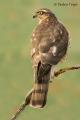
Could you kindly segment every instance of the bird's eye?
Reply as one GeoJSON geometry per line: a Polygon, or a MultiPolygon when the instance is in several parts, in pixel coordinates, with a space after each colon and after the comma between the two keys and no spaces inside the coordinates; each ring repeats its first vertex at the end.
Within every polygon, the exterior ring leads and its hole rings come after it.
{"type": "Polygon", "coordinates": [[[41,10],[40,14],[43,15],[43,12],[41,10]]]}

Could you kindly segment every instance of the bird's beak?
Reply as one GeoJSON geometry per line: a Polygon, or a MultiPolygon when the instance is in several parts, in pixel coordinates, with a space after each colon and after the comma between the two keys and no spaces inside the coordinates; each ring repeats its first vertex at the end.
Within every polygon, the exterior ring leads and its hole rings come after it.
{"type": "Polygon", "coordinates": [[[33,18],[36,18],[37,16],[37,14],[33,15],[33,18]]]}

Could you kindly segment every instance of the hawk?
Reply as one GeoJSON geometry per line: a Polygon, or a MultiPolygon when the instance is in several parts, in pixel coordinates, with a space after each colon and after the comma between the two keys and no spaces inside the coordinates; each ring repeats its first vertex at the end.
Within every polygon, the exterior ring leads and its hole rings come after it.
{"type": "Polygon", "coordinates": [[[54,72],[55,65],[57,65],[66,54],[68,46],[68,41],[69,37],[68,32],[62,23],[60,23],[54,13],[50,10],[46,8],[42,8],[42,9],[37,10],[34,15],[33,18],[38,18],[38,24],[34,30],[33,29],[32,40],[31,55],[33,67],[34,75],[34,81],[33,90],[30,101],[30,106],[34,107],[35,108],[43,108],[45,106],[47,98],[48,88],[51,76],[51,71],[54,72]]]}

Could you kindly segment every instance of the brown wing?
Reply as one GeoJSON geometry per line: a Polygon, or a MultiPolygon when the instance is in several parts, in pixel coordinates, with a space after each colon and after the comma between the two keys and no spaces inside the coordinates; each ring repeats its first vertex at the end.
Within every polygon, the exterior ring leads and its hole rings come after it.
{"type": "Polygon", "coordinates": [[[57,25],[53,26],[52,25],[46,28],[45,27],[42,29],[40,28],[44,26],[41,26],[39,29],[39,26],[33,34],[34,36],[33,35],[32,45],[33,43],[32,51],[34,51],[32,56],[34,56],[33,59],[35,58],[36,60],[39,59],[41,59],[39,60],[43,63],[51,64],[52,65],[56,64],[63,58],[66,53],[68,45],[68,33],[64,26],[60,23],[57,23],[57,25]]]}

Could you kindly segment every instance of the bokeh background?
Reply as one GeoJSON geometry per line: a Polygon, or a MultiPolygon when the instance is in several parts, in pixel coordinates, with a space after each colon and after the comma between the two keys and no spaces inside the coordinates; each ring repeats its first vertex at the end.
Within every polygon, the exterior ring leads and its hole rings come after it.
{"type": "MultiPolygon", "coordinates": [[[[63,63],[63,61],[59,64],[57,68],[75,65],[80,63],[80,1],[78,0],[66,0],[68,1],[62,0],[31,0],[0,0],[0,120],[8,120],[11,116],[11,114],[15,112],[17,107],[21,104],[24,99],[27,92],[31,89],[33,82],[33,76],[30,57],[30,44],[31,34],[33,29],[36,24],[36,20],[32,20],[32,15],[35,10],[39,8],[45,7],[50,8],[65,25],[69,31],[70,35],[70,43],[67,55],[64,61],[63,63]],[[74,3],[78,2],[78,6],[53,6],[55,5],[53,4],[58,2],[69,2],[74,3]]],[[[18,120],[71,120],[80,120],[80,71],[72,71],[59,76],[59,77],[54,79],[53,83],[50,84],[48,96],[47,106],[43,109],[35,109],[28,107],[25,109],[23,113],[19,116],[18,120]]]]}

